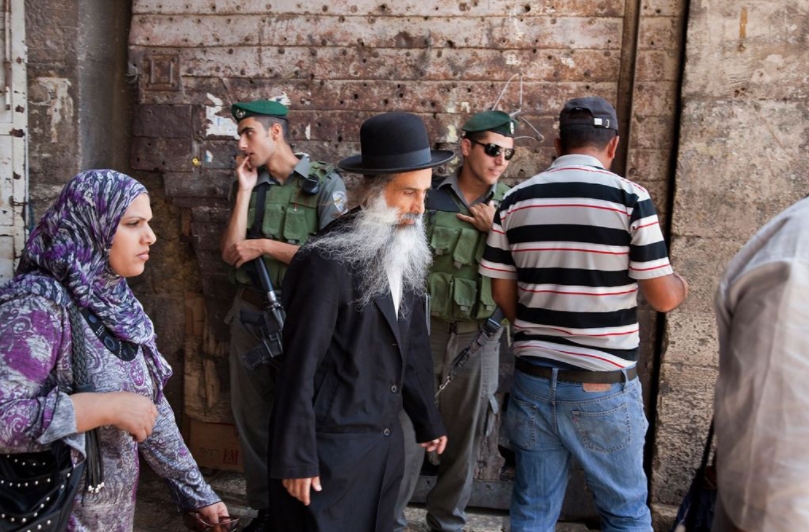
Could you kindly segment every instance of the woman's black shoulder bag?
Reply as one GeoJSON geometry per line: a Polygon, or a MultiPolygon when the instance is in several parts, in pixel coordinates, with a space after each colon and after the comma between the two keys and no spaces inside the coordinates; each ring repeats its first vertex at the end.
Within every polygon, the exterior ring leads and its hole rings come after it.
{"type": "MultiPolygon", "coordinates": [[[[72,464],[70,447],[60,439],[48,451],[12,454],[0,454],[0,532],[63,532],[68,524],[85,466],[86,460],[76,466],[72,464]]],[[[79,357],[84,357],[84,335],[80,325],[81,316],[73,304],[68,307],[70,316],[73,344],[72,352],[75,382],[76,378],[76,362],[79,357]]]]}

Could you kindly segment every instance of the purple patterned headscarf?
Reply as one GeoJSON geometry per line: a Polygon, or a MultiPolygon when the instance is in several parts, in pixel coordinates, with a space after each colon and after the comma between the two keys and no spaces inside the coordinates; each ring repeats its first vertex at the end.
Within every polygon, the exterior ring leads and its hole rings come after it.
{"type": "Polygon", "coordinates": [[[14,279],[0,289],[0,301],[27,294],[40,295],[66,306],[68,296],[81,308],[89,307],[118,338],[138,344],[154,343],[154,326],[124,279],[115,273],[109,265],[108,253],[121,218],[134,199],[147,191],[143,185],[127,175],[110,170],[92,170],[79,174],[66,184],[57,200],[45,213],[29,238],[14,279]]]}

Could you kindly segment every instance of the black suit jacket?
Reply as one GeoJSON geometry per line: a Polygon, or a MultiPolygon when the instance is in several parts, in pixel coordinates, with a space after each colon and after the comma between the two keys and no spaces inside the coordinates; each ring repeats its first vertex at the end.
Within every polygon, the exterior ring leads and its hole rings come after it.
{"type": "MultiPolygon", "coordinates": [[[[338,467],[361,459],[363,449],[384,441],[398,424],[398,415],[403,406],[414,424],[418,441],[430,441],[446,433],[434,402],[434,381],[424,298],[404,293],[401,304],[407,311],[397,319],[390,294],[359,308],[359,277],[343,264],[305,247],[291,261],[283,283],[283,303],[287,313],[283,336],[285,361],[278,378],[271,426],[270,477],[277,479],[322,476],[321,466],[338,467]]],[[[338,229],[354,218],[350,213],[333,222],[325,231],[338,229]]]]}

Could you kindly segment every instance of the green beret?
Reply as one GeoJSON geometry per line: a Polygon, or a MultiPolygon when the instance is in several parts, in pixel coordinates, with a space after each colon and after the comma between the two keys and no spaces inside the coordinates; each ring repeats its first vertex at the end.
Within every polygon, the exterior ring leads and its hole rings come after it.
{"type": "Polygon", "coordinates": [[[491,131],[509,137],[513,136],[518,122],[508,114],[502,111],[484,111],[474,115],[462,126],[462,130],[466,132],[472,132],[491,131]]]}
{"type": "Polygon", "coordinates": [[[258,100],[250,102],[242,102],[234,103],[231,107],[231,112],[234,118],[238,121],[251,116],[268,116],[282,118],[286,118],[289,110],[283,104],[270,100],[258,100]]]}

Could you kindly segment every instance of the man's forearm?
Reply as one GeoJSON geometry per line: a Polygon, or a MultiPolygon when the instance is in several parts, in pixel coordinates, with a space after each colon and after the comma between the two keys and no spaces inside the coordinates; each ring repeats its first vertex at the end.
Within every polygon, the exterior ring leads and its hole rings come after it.
{"type": "Polygon", "coordinates": [[[492,294],[493,298],[510,322],[514,324],[516,320],[516,315],[518,299],[517,284],[516,280],[494,278],[491,280],[492,286],[492,294]]]}

